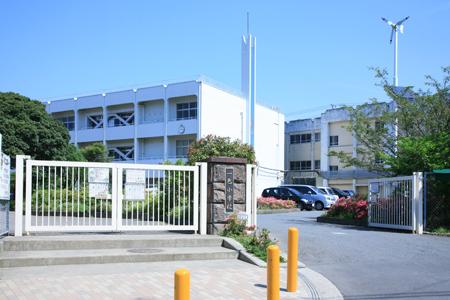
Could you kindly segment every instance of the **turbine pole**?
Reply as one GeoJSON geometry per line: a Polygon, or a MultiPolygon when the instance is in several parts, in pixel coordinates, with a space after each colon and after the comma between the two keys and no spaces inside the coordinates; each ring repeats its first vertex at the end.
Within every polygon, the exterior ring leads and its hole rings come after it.
{"type": "Polygon", "coordinates": [[[398,85],[398,31],[396,27],[395,31],[395,35],[394,50],[394,86],[397,87],[398,85]]]}

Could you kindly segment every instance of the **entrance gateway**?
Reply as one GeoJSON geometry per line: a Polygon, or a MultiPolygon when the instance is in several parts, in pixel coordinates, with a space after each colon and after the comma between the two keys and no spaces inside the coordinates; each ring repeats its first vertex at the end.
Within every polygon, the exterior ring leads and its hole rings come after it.
{"type": "MultiPolygon", "coordinates": [[[[23,232],[102,232],[125,231],[192,231],[206,234],[207,215],[207,163],[199,163],[193,166],[79,162],[26,160],[27,156],[16,156],[16,226],[15,235],[20,236],[23,232]],[[25,221],[22,229],[23,208],[25,221]]],[[[246,213],[250,221],[256,223],[256,219],[251,216],[252,204],[235,213],[246,213]]],[[[249,182],[253,182],[253,172],[248,172],[249,182]]],[[[252,199],[256,198],[251,194],[246,193],[252,199]]],[[[248,185],[247,190],[251,191],[251,185],[248,185]]]]}

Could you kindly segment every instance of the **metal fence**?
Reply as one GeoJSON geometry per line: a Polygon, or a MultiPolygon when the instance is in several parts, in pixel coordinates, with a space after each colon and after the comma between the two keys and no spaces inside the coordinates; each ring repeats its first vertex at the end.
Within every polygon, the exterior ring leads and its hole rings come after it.
{"type": "Polygon", "coordinates": [[[31,232],[42,231],[62,232],[69,231],[180,230],[198,230],[198,167],[188,166],[144,165],[131,164],[101,163],[26,160],[25,231],[31,232]]]}
{"type": "Polygon", "coordinates": [[[416,210],[414,199],[415,195],[414,189],[415,185],[413,176],[408,176],[404,177],[384,178],[369,180],[369,206],[368,210],[369,220],[368,219],[369,226],[398,229],[411,230],[415,230],[415,208],[416,210]]]}
{"type": "Polygon", "coordinates": [[[424,180],[424,200],[425,204],[424,215],[424,228],[428,231],[450,230],[450,173],[425,173],[424,180]]]}
{"type": "Polygon", "coordinates": [[[0,137],[0,236],[9,234],[9,218],[10,196],[10,169],[11,165],[10,161],[10,157],[1,152],[1,134],[0,137]]]}

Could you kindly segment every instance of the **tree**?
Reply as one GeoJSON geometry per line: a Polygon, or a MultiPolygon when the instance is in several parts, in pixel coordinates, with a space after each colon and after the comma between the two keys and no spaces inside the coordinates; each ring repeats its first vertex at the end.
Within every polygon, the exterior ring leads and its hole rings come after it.
{"type": "Polygon", "coordinates": [[[221,156],[243,158],[247,159],[247,163],[255,163],[256,158],[254,150],[251,146],[242,143],[238,140],[232,140],[228,137],[221,137],[213,135],[209,135],[195,142],[189,147],[188,158],[190,164],[201,161],[206,161],[210,157],[217,156],[221,156]]]}
{"type": "Polygon", "coordinates": [[[80,151],[85,160],[91,162],[109,162],[113,159],[112,158],[108,156],[108,151],[106,147],[101,143],[94,143],[92,144],[87,146],[81,149],[80,151]]]}
{"type": "Polygon", "coordinates": [[[5,93],[0,93],[0,131],[3,135],[3,151],[13,158],[19,154],[23,154],[30,155],[33,159],[54,160],[79,160],[81,157],[74,146],[69,144],[70,137],[68,131],[62,123],[52,118],[45,110],[45,105],[38,101],[30,99],[16,93],[9,92],[5,93]]]}
{"type": "Polygon", "coordinates": [[[450,67],[443,68],[444,77],[441,83],[430,76],[426,76],[426,84],[429,89],[425,91],[421,90],[414,91],[412,87],[400,88],[392,86],[388,84],[386,71],[375,69],[376,77],[381,80],[381,84],[389,97],[393,100],[396,109],[386,103],[381,103],[374,100],[370,103],[366,103],[355,108],[347,107],[350,118],[350,125],[346,128],[354,134],[360,145],[356,148],[357,158],[342,151],[330,151],[329,156],[336,156],[347,166],[355,166],[373,171],[395,175],[410,175],[416,171],[429,171],[435,169],[450,168],[450,67]]]}

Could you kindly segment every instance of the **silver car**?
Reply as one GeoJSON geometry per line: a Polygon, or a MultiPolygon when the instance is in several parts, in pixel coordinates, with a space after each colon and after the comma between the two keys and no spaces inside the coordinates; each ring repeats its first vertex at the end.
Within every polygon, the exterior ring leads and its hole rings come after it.
{"type": "Polygon", "coordinates": [[[309,194],[313,200],[314,202],[314,208],[317,210],[323,210],[324,208],[328,209],[329,208],[335,203],[335,199],[333,196],[329,195],[322,194],[315,186],[307,185],[287,184],[289,185],[283,185],[284,187],[288,187],[296,190],[303,194],[309,194]]]}

